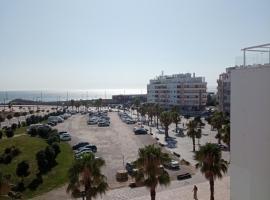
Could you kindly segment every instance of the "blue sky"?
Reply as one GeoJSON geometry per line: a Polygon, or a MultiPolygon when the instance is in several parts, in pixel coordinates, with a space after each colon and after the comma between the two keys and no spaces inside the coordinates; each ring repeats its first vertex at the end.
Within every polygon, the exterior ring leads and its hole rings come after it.
{"type": "Polygon", "coordinates": [[[76,89],[145,88],[149,79],[159,75],[163,69],[165,74],[194,72],[198,75],[205,76],[209,86],[215,86],[217,77],[225,68],[236,64],[236,60],[242,55],[240,49],[247,46],[270,42],[270,0],[236,0],[114,0],[48,0],[44,1],[30,0],[19,1],[0,0],[0,90],[19,89],[19,90],[28,89],[38,90],[45,89],[76,89]]]}

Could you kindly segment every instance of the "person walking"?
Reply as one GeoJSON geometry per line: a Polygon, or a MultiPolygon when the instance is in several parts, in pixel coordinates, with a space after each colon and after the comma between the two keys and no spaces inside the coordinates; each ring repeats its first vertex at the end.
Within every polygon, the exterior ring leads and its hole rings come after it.
{"type": "Polygon", "coordinates": [[[198,200],[197,195],[197,193],[198,189],[196,185],[194,185],[193,192],[193,196],[194,200],[198,200]]]}

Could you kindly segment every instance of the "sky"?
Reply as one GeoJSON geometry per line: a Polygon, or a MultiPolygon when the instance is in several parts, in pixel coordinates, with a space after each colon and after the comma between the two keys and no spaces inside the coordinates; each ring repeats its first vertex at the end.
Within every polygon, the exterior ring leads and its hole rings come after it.
{"type": "Polygon", "coordinates": [[[199,76],[205,76],[209,87],[214,87],[219,74],[223,72],[225,68],[239,64],[239,59],[242,54],[241,48],[270,42],[270,0],[264,0],[125,0],[23,0],[0,0],[0,90],[45,90],[90,89],[145,88],[150,79],[160,75],[163,70],[164,74],[187,73],[195,73],[199,76]]]}

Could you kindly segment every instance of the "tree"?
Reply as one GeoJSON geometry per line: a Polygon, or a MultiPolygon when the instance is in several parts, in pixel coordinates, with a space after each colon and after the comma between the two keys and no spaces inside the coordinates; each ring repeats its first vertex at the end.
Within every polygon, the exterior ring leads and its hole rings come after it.
{"type": "Polygon", "coordinates": [[[72,110],[73,110],[75,103],[76,102],[72,99],[70,102],[71,104],[72,110]]]}
{"type": "Polygon", "coordinates": [[[7,138],[12,138],[14,136],[14,132],[13,129],[9,128],[7,129],[6,129],[5,133],[7,138]]]}
{"type": "Polygon", "coordinates": [[[159,104],[155,104],[155,112],[154,110],[156,117],[156,125],[157,129],[159,125],[158,123],[160,116],[163,110],[160,106],[159,104]]]}
{"type": "Polygon", "coordinates": [[[193,152],[195,152],[195,139],[198,133],[197,132],[197,122],[193,120],[191,121],[187,124],[188,131],[187,132],[187,136],[191,138],[192,139],[193,147],[193,152]]]}
{"type": "Polygon", "coordinates": [[[217,178],[221,179],[228,169],[228,165],[227,161],[223,160],[222,157],[221,151],[217,145],[215,144],[207,143],[206,145],[202,146],[201,146],[200,150],[195,153],[195,160],[199,162],[196,164],[196,168],[200,168],[201,173],[204,174],[205,178],[209,180],[210,188],[210,200],[214,200],[214,182],[216,178],[217,178]]]}
{"type": "Polygon", "coordinates": [[[105,166],[105,161],[101,158],[95,158],[95,154],[89,153],[91,154],[85,154],[79,159],[75,160],[75,161],[71,167],[68,172],[69,182],[67,189],[68,194],[70,192],[73,197],[86,197],[86,200],[90,200],[100,194],[100,195],[105,194],[108,188],[108,185],[106,181],[106,177],[101,173],[101,167],[105,166]],[[82,186],[84,188],[82,192],[81,190],[82,186]]]}
{"type": "Polygon", "coordinates": [[[154,113],[154,109],[152,105],[148,105],[147,108],[148,122],[149,124],[149,120],[152,125],[154,113]]]}
{"type": "Polygon", "coordinates": [[[222,138],[223,142],[227,145],[229,150],[230,150],[230,124],[226,124],[222,129],[221,131],[222,135],[222,138]]]}
{"type": "Polygon", "coordinates": [[[26,177],[30,174],[29,169],[29,165],[27,161],[23,161],[19,163],[18,164],[16,170],[16,175],[19,177],[21,177],[21,183],[25,182],[24,181],[24,177],[26,177]]]}
{"type": "Polygon", "coordinates": [[[169,137],[168,133],[169,127],[169,126],[172,122],[172,116],[170,111],[163,111],[160,116],[161,123],[164,125],[165,129],[165,139],[169,137]]]}
{"type": "Polygon", "coordinates": [[[177,132],[178,124],[181,120],[179,113],[176,111],[174,111],[171,113],[172,117],[172,121],[175,123],[176,127],[176,130],[177,132]]]}
{"type": "Polygon", "coordinates": [[[221,133],[222,125],[224,124],[225,120],[226,120],[224,115],[223,112],[215,112],[212,117],[211,120],[211,124],[213,127],[213,128],[217,129],[217,133],[218,132],[216,136],[216,137],[218,140],[218,144],[222,143],[221,142],[222,137],[221,133]]]}
{"type": "Polygon", "coordinates": [[[0,117],[0,129],[1,127],[1,123],[5,121],[5,119],[1,114],[0,117]]]}
{"type": "Polygon", "coordinates": [[[136,162],[138,166],[139,171],[143,172],[138,174],[141,176],[136,178],[139,180],[143,178],[145,186],[150,189],[151,200],[155,200],[156,194],[156,188],[158,184],[166,186],[170,184],[170,178],[168,173],[164,170],[160,168],[160,165],[170,161],[168,154],[162,152],[160,148],[154,146],[154,145],[150,145],[143,148],[139,149],[139,157],[137,161],[136,162]]]}
{"type": "Polygon", "coordinates": [[[200,145],[200,140],[202,136],[202,131],[199,127],[196,132],[196,137],[198,140],[198,145],[200,145]]]}
{"type": "Polygon", "coordinates": [[[10,125],[10,120],[14,117],[10,114],[8,114],[7,117],[8,121],[9,119],[9,123],[10,125]]]}
{"type": "Polygon", "coordinates": [[[95,103],[96,108],[97,106],[97,108],[99,112],[102,105],[102,99],[100,98],[96,100],[95,103]]]}
{"type": "Polygon", "coordinates": [[[135,98],[133,103],[136,108],[137,117],[137,121],[139,118],[139,113],[140,99],[139,98],[135,98]]]}

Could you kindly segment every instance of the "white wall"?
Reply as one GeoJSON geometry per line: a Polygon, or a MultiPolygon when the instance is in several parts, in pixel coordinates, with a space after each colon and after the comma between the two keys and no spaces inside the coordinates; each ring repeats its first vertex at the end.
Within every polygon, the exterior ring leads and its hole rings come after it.
{"type": "Polygon", "coordinates": [[[231,75],[231,164],[231,200],[270,200],[270,67],[255,67],[251,68],[245,68],[233,70],[231,75]]]}

